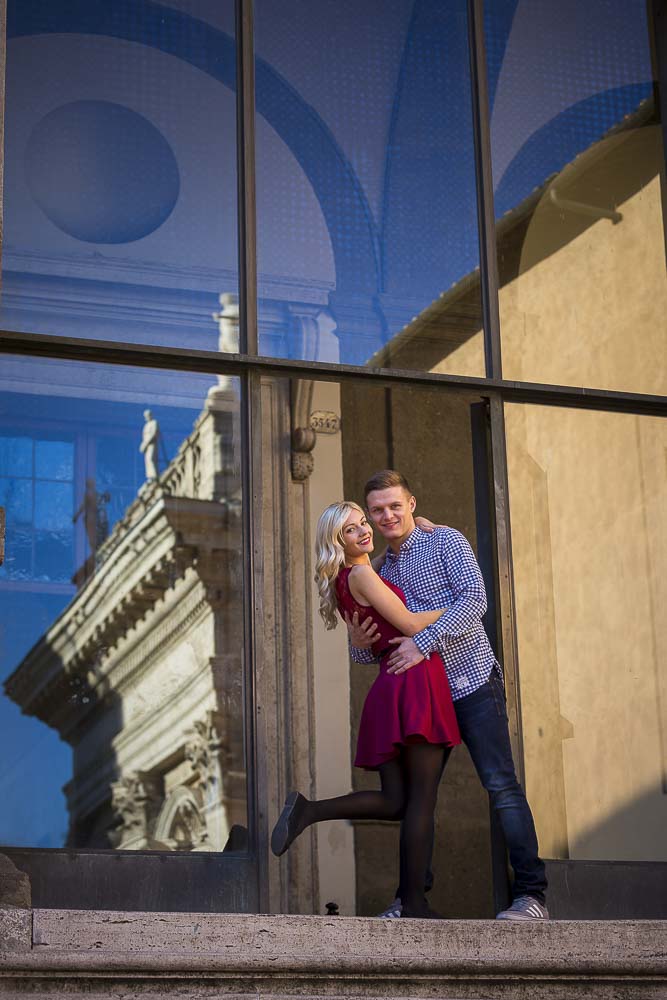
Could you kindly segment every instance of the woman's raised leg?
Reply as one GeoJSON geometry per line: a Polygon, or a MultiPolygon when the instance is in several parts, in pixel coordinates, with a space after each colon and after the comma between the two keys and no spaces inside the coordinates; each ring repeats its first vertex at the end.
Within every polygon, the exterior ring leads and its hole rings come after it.
{"type": "Polygon", "coordinates": [[[340,819],[376,819],[397,820],[402,818],[405,805],[405,786],[401,761],[397,757],[379,767],[381,790],[363,790],[328,799],[310,801],[298,793],[291,793],[272,832],[271,847],[274,854],[279,856],[287,850],[295,838],[308,826],[318,822],[340,819]]]}

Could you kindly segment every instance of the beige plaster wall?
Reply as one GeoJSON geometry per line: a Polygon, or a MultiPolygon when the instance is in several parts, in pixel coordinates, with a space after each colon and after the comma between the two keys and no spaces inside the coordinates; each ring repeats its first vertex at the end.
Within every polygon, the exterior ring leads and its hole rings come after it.
{"type": "Polygon", "coordinates": [[[527,792],[534,809],[540,838],[550,856],[588,859],[667,860],[667,678],[667,626],[664,614],[667,590],[664,574],[667,554],[667,421],[658,418],[513,404],[506,407],[512,529],[527,792]]]}

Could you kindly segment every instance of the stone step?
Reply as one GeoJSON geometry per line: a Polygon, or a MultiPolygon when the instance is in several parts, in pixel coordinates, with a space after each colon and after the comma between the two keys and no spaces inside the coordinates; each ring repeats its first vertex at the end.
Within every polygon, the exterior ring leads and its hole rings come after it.
{"type": "Polygon", "coordinates": [[[587,998],[598,1000],[667,1000],[667,923],[660,921],[554,921],[534,924],[487,921],[427,921],[337,917],[121,912],[70,910],[0,910],[0,997],[43,996],[59,1000],[78,995],[97,998],[162,997],[264,997],[278,1000],[332,997],[361,998],[448,998],[452,1000],[577,1000],[587,998]]]}

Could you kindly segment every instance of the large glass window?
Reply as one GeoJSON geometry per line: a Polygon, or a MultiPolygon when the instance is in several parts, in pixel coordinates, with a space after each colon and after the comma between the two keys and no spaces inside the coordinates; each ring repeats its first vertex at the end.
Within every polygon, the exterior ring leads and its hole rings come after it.
{"type": "Polygon", "coordinates": [[[258,255],[260,310],[260,353],[272,356],[479,375],[485,372],[480,319],[479,262],[466,4],[463,0],[374,0],[370,3],[310,3],[305,0],[259,0],[255,5],[256,52],[258,255]]]}
{"type": "Polygon", "coordinates": [[[79,0],[66,4],[43,0],[11,0],[8,4],[4,189],[3,295],[0,321],[7,330],[213,349],[219,344],[214,314],[221,294],[237,295],[235,51],[233,0],[159,3],[146,0],[79,0]]]}
{"type": "Polygon", "coordinates": [[[664,149],[645,0],[562,0],[496,0],[485,5],[499,274],[503,372],[510,379],[661,394],[667,387],[664,316],[667,312],[667,281],[663,219],[664,149]]]}
{"type": "Polygon", "coordinates": [[[664,619],[667,491],[667,419],[516,404],[506,407],[512,538],[516,594],[521,710],[527,793],[535,815],[542,852],[549,858],[666,861],[667,793],[667,632],[664,619]]]}
{"type": "Polygon", "coordinates": [[[167,372],[5,357],[0,382],[0,489],[7,516],[6,560],[0,571],[0,671],[4,686],[0,707],[0,787],[3,802],[0,842],[12,846],[217,851],[246,848],[247,836],[243,692],[241,512],[238,429],[238,386],[234,380],[167,372]]]}

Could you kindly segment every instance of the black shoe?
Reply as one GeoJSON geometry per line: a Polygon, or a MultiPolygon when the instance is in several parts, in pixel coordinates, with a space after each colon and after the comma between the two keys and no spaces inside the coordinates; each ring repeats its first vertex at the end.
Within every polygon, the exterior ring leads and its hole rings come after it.
{"type": "Polygon", "coordinates": [[[299,822],[307,805],[307,801],[301,793],[294,791],[288,796],[280,816],[274,827],[271,837],[271,849],[274,855],[278,857],[284,853],[301,831],[299,827],[299,822]]]}

